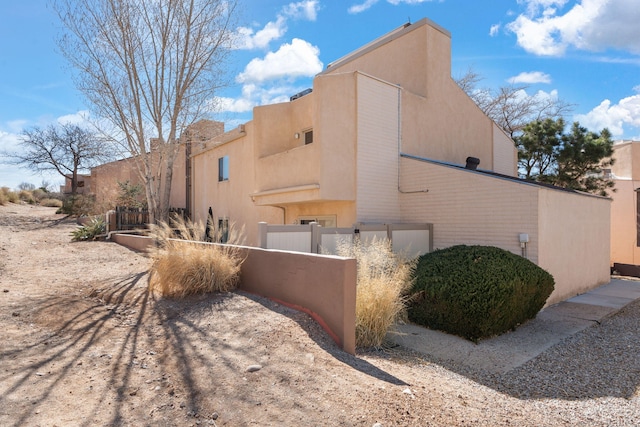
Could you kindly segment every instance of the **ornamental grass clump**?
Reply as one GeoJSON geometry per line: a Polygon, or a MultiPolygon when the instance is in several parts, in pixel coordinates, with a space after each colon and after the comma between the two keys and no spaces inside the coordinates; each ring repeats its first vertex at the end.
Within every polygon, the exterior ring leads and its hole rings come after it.
{"type": "Polygon", "coordinates": [[[419,259],[415,274],[416,278],[408,314],[411,321],[418,324],[464,337],[474,342],[512,330],[525,321],[534,317],[542,308],[554,288],[554,279],[549,273],[532,262],[511,252],[494,247],[459,245],[426,254],[419,259]]]}
{"type": "MultiPolygon", "coordinates": [[[[151,270],[150,288],[166,298],[181,298],[191,295],[218,292],[230,292],[238,286],[241,265],[244,260],[243,250],[237,246],[244,243],[244,231],[236,231],[233,227],[229,230],[227,244],[207,243],[206,227],[201,223],[194,223],[180,219],[173,220],[171,224],[163,223],[152,227],[151,237],[155,238],[157,245],[152,253],[153,263],[151,270]]],[[[214,241],[220,241],[221,231],[212,229],[209,235],[214,237],[214,241]]]]}
{"type": "Polygon", "coordinates": [[[365,243],[359,241],[339,244],[338,249],[338,255],[355,258],[357,263],[356,314],[356,346],[360,348],[381,347],[388,332],[393,325],[405,315],[406,300],[407,292],[412,286],[411,277],[416,262],[405,260],[393,253],[390,242],[386,240],[375,240],[365,243]]]}

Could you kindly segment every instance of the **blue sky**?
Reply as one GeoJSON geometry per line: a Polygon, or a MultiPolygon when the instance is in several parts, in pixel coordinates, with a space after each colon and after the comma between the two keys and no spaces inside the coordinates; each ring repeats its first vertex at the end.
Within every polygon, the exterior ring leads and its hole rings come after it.
{"type": "MultiPolygon", "coordinates": [[[[292,0],[241,0],[241,10],[237,49],[233,53],[229,67],[230,86],[219,94],[222,110],[211,117],[226,122],[228,129],[251,118],[252,106],[287,101],[291,95],[312,86],[313,76],[324,69],[327,64],[409,21],[414,22],[426,17],[448,30],[452,37],[452,75],[460,78],[470,67],[485,79],[479,85],[495,89],[510,84],[527,85],[526,95],[556,96],[575,106],[568,120],[578,122],[596,132],[607,126],[615,139],[640,139],[640,3],[636,0],[292,0]]],[[[0,2],[0,151],[15,148],[21,129],[67,121],[81,121],[89,109],[74,87],[70,72],[56,47],[55,40],[59,32],[56,18],[46,0],[23,0],[0,2]]],[[[62,181],[54,175],[42,177],[14,167],[0,165],[0,185],[15,188],[21,181],[40,185],[43,179],[57,184],[62,181]]]]}

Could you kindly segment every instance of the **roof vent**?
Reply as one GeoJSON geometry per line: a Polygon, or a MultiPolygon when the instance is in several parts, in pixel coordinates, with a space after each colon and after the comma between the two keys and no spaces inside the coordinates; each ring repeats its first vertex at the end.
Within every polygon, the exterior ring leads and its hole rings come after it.
{"type": "Polygon", "coordinates": [[[467,157],[466,159],[466,163],[465,168],[471,170],[476,170],[480,162],[480,161],[478,158],[474,157],[467,157]]]}
{"type": "Polygon", "coordinates": [[[308,88],[290,97],[290,101],[293,101],[311,93],[312,93],[312,89],[310,88],[308,88]]]}

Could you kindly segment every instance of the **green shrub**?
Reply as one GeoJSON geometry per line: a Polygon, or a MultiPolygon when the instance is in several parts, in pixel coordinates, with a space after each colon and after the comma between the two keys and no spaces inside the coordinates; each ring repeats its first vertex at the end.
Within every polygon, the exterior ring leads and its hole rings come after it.
{"type": "Polygon", "coordinates": [[[544,305],[554,288],[554,279],[550,274],[530,261],[512,253],[495,247],[461,245],[423,255],[419,260],[416,270],[412,301],[408,311],[409,319],[415,323],[464,337],[475,342],[482,339],[503,333],[534,317],[544,305]]]}
{"type": "Polygon", "coordinates": [[[103,218],[98,216],[91,219],[86,225],[78,227],[77,229],[71,232],[73,241],[96,240],[98,236],[103,235],[106,231],[106,226],[105,222],[103,218]]]}
{"type": "Polygon", "coordinates": [[[60,208],[63,206],[63,202],[61,200],[50,198],[45,198],[40,200],[40,204],[41,206],[50,207],[55,207],[60,208]]]}
{"type": "Polygon", "coordinates": [[[393,253],[389,240],[374,240],[365,244],[358,242],[352,243],[343,243],[338,246],[338,255],[355,258],[357,263],[356,316],[356,346],[360,348],[375,347],[381,346],[389,330],[399,318],[406,314],[406,301],[407,293],[411,286],[411,278],[416,261],[405,261],[393,253]]]}
{"type": "Polygon", "coordinates": [[[116,201],[116,206],[135,208],[140,208],[147,209],[147,202],[144,187],[140,184],[133,185],[127,180],[123,182],[118,181],[117,183],[119,188],[118,195],[116,201]]]}

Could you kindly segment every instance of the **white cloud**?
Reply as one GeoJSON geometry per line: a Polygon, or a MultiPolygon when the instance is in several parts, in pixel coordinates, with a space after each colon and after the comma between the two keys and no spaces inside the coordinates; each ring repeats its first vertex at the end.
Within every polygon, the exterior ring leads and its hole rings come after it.
{"type": "Polygon", "coordinates": [[[495,24],[490,27],[489,35],[492,37],[496,36],[498,33],[501,27],[501,24],[495,24]]]}
{"type": "Polygon", "coordinates": [[[300,39],[294,38],[290,44],[284,43],[277,51],[267,53],[263,59],[255,58],[249,62],[244,71],[237,76],[236,81],[240,83],[262,83],[266,81],[275,80],[285,78],[291,79],[301,77],[310,77],[322,71],[323,65],[319,58],[319,49],[306,41],[300,39]]]}
{"type": "Polygon", "coordinates": [[[243,85],[242,95],[238,98],[229,98],[223,97],[215,99],[216,113],[250,113],[255,106],[266,105],[277,103],[288,102],[292,94],[300,92],[309,86],[296,86],[287,84],[264,87],[252,84],[243,85]]]}
{"type": "Polygon", "coordinates": [[[298,19],[304,19],[310,21],[314,21],[317,19],[317,15],[319,8],[319,0],[307,0],[295,3],[291,3],[283,7],[282,12],[287,16],[292,17],[298,19]]]}
{"type": "Polygon", "coordinates": [[[319,8],[319,4],[318,0],[307,0],[294,3],[290,3],[282,8],[275,21],[270,21],[261,29],[257,31],[249,27],[241,27],[237,29],[236,34],[235,49],[261,49],[265,48],[274,40],[280,39],[288,30],[287,23],[289,18],[313,21],[317,20],[317,15],[319,8]]]}
{"type": "Polygon", "coordinates": [[[7,127],[9,133],[20,133],[27,126],[28,122],[27,120],[14,120],[6,123],[6,129],[7,127]]]}
{"type": "Polygon", "coordinates": [[[278,39],[284,35],[287,30],[285,17],[279,16],[276,21],[271,21],[266,24],[264,28],[256,32],[252,29],[247,27],[240,27],[237,31],[236,49],[250,49],[263,48],[267,47],[272,40],[278,39]]]}
{"type": "Polygon", "coordinates": [[[86,110],[81,110],[74,114],[71,114],[59,117],[56,121],[60,124],[64,124],[81,125],[89,123],[90,112],[86,110]]]}
{"type": "Polygon", "coordinates": [[[621,99],[617,104],[612,104],[610,100],[606,99],[602,101],[599,105],[586,114],[575,116],[575,120],[579,121],[584,126],[593,131],[599,131],[606,127],[610,130],[613,136],[619,137],[624,135],[626,127],[640,128],[640,95],[635,95],[621,99]]]}
{"type": "Polygon", "coordinates": [[[538,71],[532,72],[523,72],[515,76],[508,79],[508,82],[512,84],[529,84],[544,83],[548,84],[551,83],[551,78],[548,74],[538,71]]]}
{"type": "MultiPolygon", "coordinates": [[[[362,3],[358,4],[352,6],[348,8],[348,13],[353,14],[360,13],[367,10],[376,4],[380,0],[366,0],[362,3]]],[[[434,0],[387,0],[387,2],[393,5],[406,4],[410,5],[421,4],[421,3],[433,1],[434,0]]]]}
{"type": "Polygon", "coordinates": [[[571,47],[582,50],[597,51],[613,48],[640,54],[640,26],[636,23],[640,22],[640,9],[636,0],[577,0],[573,6],[562,14],[561,9],[567,4],[567,0],[520,0],[520,3],[526,4],[526,13],[520,15],[506,27],[516,34],[520,46],[529,52],[539,55],[561,56],[571,47]]]}
{"type": "MultiPolygon", "coordinates": [[[[8,152],[10,153],[15,151],[20,141],[20,135],[17,133],[0,131],[0,154],[3,152],[8,152]]],[[[2,161],[0,157],[0,164],[2,161]]]]}
{"type": "Polygon", "coordinates": [[[366,0],[365,2],[360,4],[354,5],[348,8],[348,13],[353,14],[361,13],[362,12],[367,10],[377,3],[380,0],[366,0]]]}

